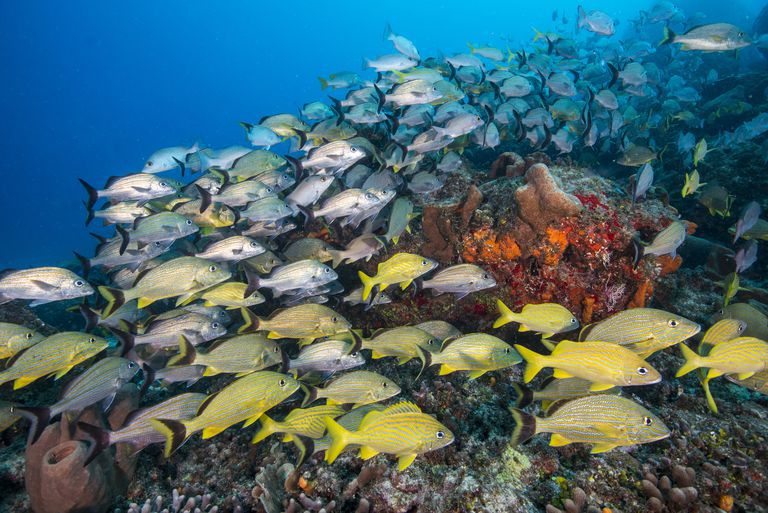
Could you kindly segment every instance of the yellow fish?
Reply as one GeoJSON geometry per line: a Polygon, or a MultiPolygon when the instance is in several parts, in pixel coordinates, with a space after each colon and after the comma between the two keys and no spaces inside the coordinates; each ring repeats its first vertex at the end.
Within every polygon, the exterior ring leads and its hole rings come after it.
{"type": "Polygon", "coordinates": [[[10,323],[0,322],[0,360],[9,358],[42,341],[45,337],[34,330],[21,325],[10,323]]]}
{"type": "Polygon", "coordinates": [[[524,378],[525,383],[530,382],[543,367],[554,367],[554,378],[579,377],[594,382],[589,391],[600,391],[609,389],[615,386],[632,386],[656,383],[662,380],[660,373],[634,352],[612,343],[595,341],[589,342],[576,342],[565,340],[557,344],[551,355],[541,355],[518,344],[514,346],[527,363],[524,378]]]}
{"type": "Polygon", "coordinates": [[[690,175],[687,172],[685,175],[685,182],[681,193],[683,198],[687,197],[686,196],[694,194],[700,186],[706,185],[706,183],[700,183],[700,176],[698,170],[694,170],[690,175]]]}
{"type": "Polygon", "coordinates": [[[469,379],[475,379],[490,371],[510,367],[522,361],[520,355],[509,344],[494,336],[483,333],[472,333],[453,339],[445,340],[441,352],[427,355],[429,365],[441,365],[439,375],[445,375],[457,371],[469,371],[469,379]]]}
{"type": "Polygon", "coordinates": [[[768,343],[753,337],[738,337],[730,340],[720,342],[712,348],[707,356],[702,356],[697,354],[685,345],[679,345],[686,361],[676,373],[676,377],[680,377],[698,368],[710,368],[706,378],[711,379],[726,374],[736,374],[739,380],[746,380],[754,374],[766,370],[768,366],[768,343]]]}
{"type": "Polygon", "coordinates": [[[375,276],[371,277],[359,270],[358,273],[363,285],[362,300],[367,300],[373,288],[377,285],[379,286],[379,291],[383,291],[391,285],[399,283],[403,291],[417,278],[437,267],[437,262],[419,255],[407,253],[397,253],[387,260],[378,264],[377,272],[375,276]]]}
{"type": "MultiPolygon", "coordinates": [[[[724,319],[719,321],[709,328],[705,334],[698,348],[699,355],[707,356],[713,347],[722,342],[727,341],[742,335],[746,328],[746,324],[742,321],[735,319],[724,319]]],[[[709,384],[710,378],[706,377],[706,374],[703,369],[699,369],[699,379],[705,392],[709,408],[714,413],[718,414],[718,409],[710,390],[709,384]]]]}
{"type": "Polygon", "coordinates": [[[322,405],[309,408],[297,408],[292,410],[283,421],[276,421],[264,414],[260,419],[261,428],[254,436],[251,442],[255,444],[275,433],[284,433],[283,442],[292,442],[295,436],[302,436],[314,439],[321,438],[326,430],[325,417],[335,418],[345,413],[345,409],[339,406],[331,405],[322,405]]]}
{"type": "Polygon", "coordinates": [[[572,313],[562,306],[555,303],[531,304],[526,305],[518,315],[511,311],[501,300],[497,300],[500,317],[494,322],[493,327],[498,328],[510,322],[516,322],[520,324],[519,331],[535,331],[542,334],[546,338],[558,333],[570,331],[579,328],[579,323],[572,313]]]}
{"type": "Polygon", "coordinates": [[[249,310],[244,308],[240,310],[246,323],[239,329],[240,333],[252,331],[269,331],[268,338],[289,338],[302,339],[310,342],[316,338],[324,336],[331,336],[351,329],[351,323],[335,311],[323,305],[309,303],[288,308],[276,310],[266,319],[258,317],[249,310]]]}

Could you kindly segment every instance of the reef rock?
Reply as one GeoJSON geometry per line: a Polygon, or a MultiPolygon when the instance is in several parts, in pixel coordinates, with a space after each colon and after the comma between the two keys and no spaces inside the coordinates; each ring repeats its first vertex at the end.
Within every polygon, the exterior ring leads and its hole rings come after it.
{"type": "Polygon", "coordinates": [[[557,220],[578,214],[583,208],[582,204],[576,197],[566,193],[561,189],[545,164],[537,163],[530,167],[525,174],[526,185],[522,186],[515,191],[515,198],[519,206],[519,216],[538,233],[544,233],[549,225],[557,220]]]}

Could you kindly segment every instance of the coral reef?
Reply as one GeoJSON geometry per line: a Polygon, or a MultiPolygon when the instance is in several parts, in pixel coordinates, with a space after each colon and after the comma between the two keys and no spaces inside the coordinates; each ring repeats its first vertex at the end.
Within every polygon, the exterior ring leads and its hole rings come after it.
{"type": "Polygon", "coordinates": [[[564,192],[557,183],[546,165],[539,163],[530,167],[525,174],[526,185],[522,186],[516,190],[514,195],[518,205],[520,218],[530,226],[539,234],[543,233],[552,223],[566,217],[574,216],[580,212],[583,207],[577,198],[564,192]]]}

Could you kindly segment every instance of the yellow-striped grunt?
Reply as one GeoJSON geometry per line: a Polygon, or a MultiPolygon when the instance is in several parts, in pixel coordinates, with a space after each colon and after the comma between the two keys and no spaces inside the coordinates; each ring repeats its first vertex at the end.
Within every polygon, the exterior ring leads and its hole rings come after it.
{"type": "Polygon", "coordinates": [[[325,398],[328,405],[343,404],[352,404],[356,407],[385,400],[399,394],[401,390],[399,386],[388,378],[374,372],[360,370],[343,374],[331,381],[323,388],[311,387],[309,393],[302,406],[310,404],[316,400],[325,398]]]}
{"type": "Polygon", "coordinates": [[[698,355],[684,344],[679,345],[686,361],[676,373],[676,377],[680,377],[698,368],[710,368],[706,378],[711,379],[726,374],[736,374],[739,379],[744,380],[768,368],[768,343],[753,337],[739,337],[720,342],[712,348],[707,356],[698,355]]]}
{"type": "Polygon", "coordinates": [[[512,438],[512,444],[519,444],[540,433],[551,433],[550,446],[561,446],[577,442],[593,444],[592,453],[604,452],[619,446],[626,446],[652,442],[666,438],[670,435],[670,431],[659,418],[640,405],[628,399],[615,395],[602,394],[584,397],[553,405],[547,418],[536,417],[517,409],[510,409],[517,423],[512,438]]]}
{"type": "MultiPolygon", "coordinates": [[[[594,392],[589,389],[594,384],[590,381],[577,377],[558,379],[551,376],[545,379],[540,390],[532,390],[524,385],[517,383],[511,383],[517,394],[516,403],[516,408],[523,408],[535,401],[542,401],[542,408],[546,409],[551,403],[561,400],[568,400],[595,394],[600,392],[594,392]]],[[[611,393],[620,393],[621,388],[614,387],[604,392],[611,393]]]]}
{"type": "Polygon", "coordinates": [[[11,366],[4,371],[0,373],[0,385],[10,381],[14,381],[14,390],[21,388],[28,385],[43,376],[54,375],[56,379],[61,378],[75,366],[94,356],[109,346],[108,342],[102,338],[87,333],[73,332],[61,332],[48,337],[19,355],[16,359],[11,361],[11,366]]]}
{"type": "Polygon", "coordinates": [[[434,269],[438,264],[434,261],[416,254],[404,253],[397,253],[387,260],[378,264],[376,275],[372,277],[367,275],[361,271],[357,272],[363,284],[362,300],[367,300],[373,288],[378,285],[379,291],[383,291],[391,285],[399,283],[403,291],[411,284],[413,280],[434,269]]]}
{"type": "Polygon", "coordinates": [[[438,339],[441,343],[449,338],[455,338],[461,336],[462,332],[448,322],[441,320],[433,320],[429,321],[426,321],[416,325],[416,327],[431,334],[434,337],[438,339]]]}
{"type": "Polygon", "coordinates": [[[414,358],[422,359],[422,367],[426,362],[424,351],[437,352],[440,347],[439,341],[427,332],[412,326],[404,326],[396,328],[377,330],[371,338],[362,340],[362,349],[372,350],[372,358],[377,359],[385,357],[397,357],[399,364],[403,364],[414,358]]]}
{"type": "MultiPolygon", "coordinates": [[[[741,336],[746,328],[746,324],[742,321],[735,319],[722,319],[709,328],[703,337],[698,347],[698,353],[703,356],[708,355],[712,348],[722,342],[741,336]]],[[[718,413],[718,409],[710,390],[709,383],[710,379],[706,375],[706,371],[700,368],[698,371],[698,376],[704,390],[708,405],[710,409],[713,413],[718,413]]]]}
{"type": "Polygon", "coordinates": [[[259,334],[246,334],[224,339],[219,339],[205,351],[197,349],[184,337],[180,337],[180,354],[170,359],[167,366],[202,365],[206,367],[203,376],[211,376],[221,373],[238,374],[238,377],[282,363],[282,352],[277,343],[259,334]]]}
{"type": "Polygon", "coordinates": [[[452,443],[455,437],[450,430],[430,415],[422,413],[415,404],[408,402],[400,402],[381,411],[371,411],[362,420],[357,430],[349,431],[329,417],[325,419],[332,442],[325,455],[325,461],[332,463],[348,444],[361,445],[360,457],[366,461],[380,453],[391,454],[399,457],[398,469],[402,471],[410,465],[418,455],[444,447],[452,443]]]}
{"type": "Polygon", "coordinates": [[[564,340],[557,344],[551,355],[541,355],[520,345],[514,346],[527,363],[524,375],[524,383],[530,382],[543,367],[554,367],[554,378],[579,377],[593,382],[590,391],[608,390],[614,386],[636,386],[661,382],[661,375],[643,359],[632,351],[612,343],[595,341],[589,342],[577,342],[564,340]]]}
{"type": "Polygon", "coordinates": [[[700,330],[700,325],[681,316],[661,310],[649,308],[632,308],[617,313],[600,322],[586,326],[580,331],[579,340],[584,341],[598,341],[615,343],[625,347],[645,358],[657,351],[672,346],[696,335],[700,330]]]}
{"type": "Polygon", "coordinates": [[[726,375],[726,379],[736,384],[763,394],[768,396],[768,370],[759,372],[744,380],[739,379],[733,375],[726,375]]]}
{"type": "Polygon", "coordinates": [[[517,351],[504,341],[494,336],[483,333],[470,333],[454,339],[449,339],[444,342],[440,352],[427,355],[429,365],[440,365],[439,375],[444,375],[458,371],[469,371],[470,380],[481,376],[489,371],[506,368],[521,362],[521,358],[517,351]]]}
{"type": "Polygon", "coordinates": [[[247,309],[241,309],[245,323],[240,329],[241,333],[252,331],[268,331],[268,338],[287,338],[302,339],[310,341],[323,336],[330,336],[347,331],[352,327],[349,321],[333,310],[323,305],[315,304],[303,304],[293,307],[276,310],[266,319],[259,318],[247,309]]]}
{"type": "Polygon", "coordinates": [[[159,419],[150,420],[153,427],[166,437],[165,456],[168,457],[174,452],[195,432],[202,431],[202,439],[210,438],[239,422],[244,421],[243,427],[247,427],[259,419],[262,414],[286,399],[299,389],[300,383],[291,376],[269,371],[259,371],[235,380],[220,391],[210,395],[200,407],[196,416],[187,420],[159,419]]]}
{"type": "Polygon", "coordinates": [[[45,337],[34,330],[18,324],[0,322],[0,360],[9,358],[22,351],[42,341],[45,337]]]}
{"type": "Polygon", "coordinates": [[[345,409],[339,406],[331,405],[322,405],[314,407],[293,409],[282,421],[276,421],[264,414],[260,419],[261,428],[254,436],[252,440],[253,445],[275,433],[284,433],[283,442],[289,442],[293,440],[295,435],[308,437],[313,439],[322,437],[326,430],[325,417],[335,418],[345,413],[345,409]]]}
{"type": "Polygon", "coordinates": [[[493,327],[498,328],[510,322],[520,323],[519,332],[534,331],[542,334],[546,338],[558,333],[570,331],[579,328],[579,323],[572,313],[562,306],[555,303],[531,304],[525,305],[520,313],[516,314],[505,305],[501,300],[497,300],[500,317],[494,322],[493,327]]]}
{"type": "Polygon", "coordinates": [[[205,306],[222,306],[228,309],[245,308],[257,305],[265,302],[265,297],[256,290],[246,297],[245,295],[248,288],[248,284],[239,282],[224,282],[206,289],[191,296],[186,300],[180,303],[182,306],[199,299],[203,300],[205,306]]]}

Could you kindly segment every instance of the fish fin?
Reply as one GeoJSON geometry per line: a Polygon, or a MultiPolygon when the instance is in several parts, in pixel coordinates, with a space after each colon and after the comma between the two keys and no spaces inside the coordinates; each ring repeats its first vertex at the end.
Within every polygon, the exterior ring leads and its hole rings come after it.
{"type": "Polygon", "coordinates": [[[249,418],[244,421],[242,427],[243,428],[247,427],[251,425],[261,418],[261,416],[264,414],[260,412],[260,413],[249,418]]]}
{"type": "Polygon", "coordinates": [[[441,376],[449,374],[456,371],[457,370],[453,368],[446,364],[442,364],[440,367],[438,374],[439,375],[441,376]]]}
{"type": "Polygon", "coordinates": [[[556,346],[556,343],[548,339],[543,337],[540,341],[550,352],[550,353],[553,352],[556,346]]]}
{"type": "Polygon", "coordinates": [[[558,433],[553,433],[550,438],[550,442],[549,445],[553,447],[558,447],[566,445],[573,443],[562,435],[558,433]]]}
{"type": "Polygon", "coordinates": [[[325,462],[332,463],[349,443],[349,436],[351,433],[344,428],[330,417],[325,417],[324,421],[328,430],[328,434],[331,438],[331,443],[325,454],[325,462]]]}
{"type": "MultiPolygon", "coordinates": [[[[314,342],[315,338],[313,337],[306,337],[299,339],[298,344],[299,348],[301,348],[305,346],[310,345],[314,342]]],[[[269,337],[267,338],[284,338],[273,332],[271,332],[269,337]]]]}
{"type": "Polygon", "coordinates": [[[705,378],[705,379],[701,380],[708,406],[713,413],[718,414],[718,410],[717,405],[711,392],[709,385],[709,380],[705,378]]]}
{"type": "Polygon", "coordinates": [[[536,433],[536,417],[519,409],[513,408],[508,408],[515,421],[515,427],[512,434],[511,441],[511,445],[516,446],[532,438],[536,433]]]}
{"type": "MultiPolygon", "coordinates": [[[[739,380],[745,380],[751,377],[756,373],[754,372],[746,372],[742,373],[739,373],[737,376],[739,380]]],[[[711,372],[712,368],[710,371],[711,372]]]]}
{"type": "Polygon", "coordinates": [[[613,388],[616,385],[604,383],[593,383],[589,388],[590,391],[597,392],[608,390],[613,388]]]}
{"type": "Polygon", "coordinates": [[[103,309],[101,315],[102,320],[107,318],[111,315],[125,303],[125,295],[123,290],[104,286],[99,286],[98,289],[101,295],[107,300],[107,304],[103,309]]]}
{"type": "Polygon", "coordinates": [[[561,369],[554,369],[554,373],[553,374],[554,378],[559,379],[563,379],[575,377],[570,373],[561,369]]]}
{"type": "Polygon", "coordinates": [[[474,370],[469,372],[469,377],[470,379],[474,379],[478,378],[487,372],[487,370],[474,370]]]}
{"type": "Polygon", "coordinates": [[[360,448],[360,458],[364,460],[370,459],[374,457],[381,452],[369,446],[364,446],[360,448]]]}
{"type": "Polygon", "coordinates": [[[227,427],[218,427],[210,426],[203,429],[201,437],[203,439],[207,439],[215,436],[219,434],[224,431],[227,427]]]}
{"type": "Polygon", "coordinates": [[[77,425],[78,430],[83,431],[90,440],[88,451],[83,466],[86,467],[102,452],[110,446],[110,431],[82,422],[78,422],[77,425]]]}
{"type": "MultiPolygon", "coordinates": [[[[413,357],[409,356],[401,356],[397,358],[397,360],[399,365],[402,365],[410,361],[413,357]]],[[[376,357],[377,356],[373,356],[374,360],[376,357]]]]}
{"type": "Polygon", "coordinates": [[[394,245],[397,245],[400,237],[398,236],[393,236],[392,239],[391,239],[394,245]]]}
{"type": "Polygon", "coordinates": [[[86,207],[89,212],[92,212],[94,206],[98,199],[98,191],[92,186],[84,180],[82,178],[78,178],[79,181],[85,189],[89,197],[86,207]]]}
{"type": "Polygon", "coordinates": [[[618,428],[609,424],[599,424],[594,425],[594,428],[601,433],[612,439],[620,439],[625,434],[618,428]]]}
{"type": "MultiPolygon", "coordinates": [[[[701,357],[698,355],[686,345],[682,343],[679,344],[682,354],[685,359],[685,362],[676,373],[674,377],[680,377],[702,366],[701,357]]],[[[710,369],[710,374],[713,369],[710,369]]]]}
{"type": "Polygon", "coordinates": [[[675,32],[674,32],[667,26],[665,26],[663,30],[663,39],[660,41],[659,46],[670,44],[673,42],[676,36],[675,32]]]}
{"type": "Polygon", "coordinates": [[[362,298],[363,302],[367,300],[372,290],[375,285],[373,278],[367,275],[361,271],[358,271],[358,275],[363,285],[362,298]]]}
{"type": "MultiPolygon", "coordinates": [[[[380,353],[375,350],[373,350],[372,353],[372,359],[379,359],[384,357],[386,355],[384,355],[380,353]]],[[[404,363],[406,362],[401,362],[404,363]]]]}
{"type": "Polygon", "coordinates": [[[493,324],[493,328],[498,328],[514,320],[514,314],[501,300],[497,300],[497,305],[500,316],[493,324]]]}
{"type": "Polygon", "coordinates": [[[293,434],[289,433],[288,433],[282,438],[282,442],[285,443],[291,442],[295,439],[293,434]]]}
{"type": "Polygon", "coordinates": [[[512,385],[517,395],[515,404],[517,408],[522,408],[527,406],[531,404],[533,400],[533,391],[529,388],[524,385],[517,383],[512,382],[512,385]]]}
{"type": "Polygon", "coordinates": [[[592,454],[596,454],[606,452],[613,449],[618,446],[614,443],[606,442],[598,443],[594,444],[590,452],[592,454]]]}
{"type": "Polygon", "coordinates": [[[407,280],[402,282],[401,281],[400,286],[401,290],[406,290],[413,282],[413,280],[407,280]]]}
{"type": "Polygon", "coordinates": [[[155,302],[155,300],[149,298],[141,297],[137,299],[139,300],[137,305],[139,309],[143,309],[155,302]]]}
{"type": "Polygon", "coordinates": [[[50,421],[51,413],[50,408],[44,407],[33,407],[15,406],[13,409],[13,413],[21,416],[30,421],[30,427],[28,437],[28,444],[34,444],[48,425],[50,421]]]}
{"type": "Polygon", "coordinates": [[[401,455],[398,460],[398,470],[403,471],[411,465],[415,459],[417,455],[415,454],[409,454],[407,455],[401,455]]]}
{"type": "Polygon", "coordinates": [[[238,334],[249,333],[258,331],[262,320],[257,316],[253,312],[246,308],[240,308],[244,323],[238,330],[238,334]]]}
{"type": "Polygon", "coordinates": [[[518,330],[520,332],[524,332],[531,331],[531,329],[526,326],[522,324],[520,324],[518,330]]]}
{"type": "Polygon", "coordinates": [[[526,362],[526,366],[524,374],[524,382],[529,383],[541,370],[546,364],[545,360],[547,357],[539,354],[517,343],[514,347],[526,362]]]}
{"type": "Polygon", "coordinates": [[[62,369],[61,369],[55,373],[54,379],[57,380],[61,378],[69,372],[73,367],[74,366],[70,366],[62,369]]]}

